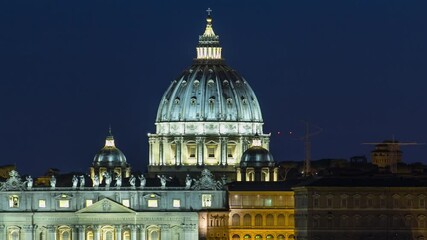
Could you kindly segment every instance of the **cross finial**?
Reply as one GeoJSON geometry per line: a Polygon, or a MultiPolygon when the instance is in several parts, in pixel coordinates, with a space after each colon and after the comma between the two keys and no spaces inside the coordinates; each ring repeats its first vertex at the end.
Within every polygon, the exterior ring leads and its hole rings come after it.
{"type": "Polygon", "coordinates": [[[208,16],[210,16],[212,11],[209,7],[206,11],[208,14],[208,16]]]}

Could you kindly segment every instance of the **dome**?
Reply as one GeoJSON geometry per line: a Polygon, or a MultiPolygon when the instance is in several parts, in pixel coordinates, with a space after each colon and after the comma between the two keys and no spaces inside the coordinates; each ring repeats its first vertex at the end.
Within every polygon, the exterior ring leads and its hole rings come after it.
{"type": "Polygon", "coordinates": [[[240,163],[240,167],[273,167],[275,164],[272,154],[266,149],[262,147],[259,139],[255,139],[253,142],[252,146],[245,151],[242,155],[240,163]]]}
{"type": "Polygon", "coordinates": [[[192,65],[188,68],[177,78],[173,81],[162,97],[158,110],[156,121],[157,123],[172,122],[243,122],[262,123],[263,121],[260,107],[257,99],[253,91],[246,80],[237,72],[228,66],[221,56],[221,48],[219,44],[219,38],[214,32],[212,28],[212,19],[210,15],[207,18],[206,28],[204,34],[199,37],[199,42],[197,46],[197,56],[192,65]]]}
{"type": "Polygon", "coordinates": [[[127,164],[125,155],[115,146],[114,139],[110,132],[109,136],[107,136],[105,146],[95,155],[94,160],[94,165],[97,166],[103,166],[107,167],[116,166],[126,166],[127,164]]]}

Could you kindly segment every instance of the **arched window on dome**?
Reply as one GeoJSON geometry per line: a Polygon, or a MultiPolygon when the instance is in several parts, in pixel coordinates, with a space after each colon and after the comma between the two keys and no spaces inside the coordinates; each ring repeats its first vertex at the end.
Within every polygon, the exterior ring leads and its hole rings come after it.
{"type": "Polygon", "coordinates": [[[238,234],[234,234],[232,237],[232,240],[240,240],[240,236],[238,234]]]}
{"type": "Polygon", "coordinates": [[[195,80],[193,83],[193,86],[197,88],[198,87],[200,83],[199,80],[195,80]]]}
{"type": "Polygon", "coordinates": [[[192,106],[196,105],[197,101],[197,99],[194,95],[190,100],[191,105],[194,105],[192,106]]]}
{"type": "Polygon", "coordinates": [[[215,82],[214,81],[213,79],[209,79],[207,83],[209,87],[213,87],[215,82]]]}
{"type": "Polygon", "coordinates": [[[177,99],[176,97],[174,101],[177,106],[180,102],[180,98],[178,96],[177,99]]]}

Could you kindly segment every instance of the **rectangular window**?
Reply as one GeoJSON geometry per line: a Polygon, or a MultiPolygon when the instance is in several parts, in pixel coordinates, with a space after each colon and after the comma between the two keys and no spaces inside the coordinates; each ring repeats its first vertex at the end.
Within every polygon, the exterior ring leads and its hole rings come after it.
{"type": "Polygon", "coordinates": [[[264,200],[264,206],[271,207],[272,205],[272,199],[271,198],[267,198],[265,199],[264,200]]]}
{"type": "Polygon", "coordinates": [[[210,158],[214,158],[215,156],[215,147],[213,146],[209,146],[207,149],[208,153],[208,157],[210,158]]]}
{"type": "Polygon", "coordinates": [[[332,204],[333,206],[332,202],[332,198],[328,198],[327,201],[327,206],[328,208],[332,208],[332,204]]]}
{"type": "Polygon", "coordinates": [[[86,207],[88,207],[92,205],[93,204],[93,200],[89,199],[88,198],[85,202],[86,207]]]}
{"type": "Polygon", "coordinates": [[[12,195],[10,196],[9,197],[9,207],[12,208],[19,208],[19,197],[16,195],[12,195]]]}
{"type": "Polygon", "coordinates": [[[194,145],[188,145],[188,154],[190,158],[195,158],[196,156],[196,146],[194,145]]]}
{"type": "Polygon", "coordinates": [[[341,208],[346,208],[347,206],[347,198],[342,198],[341,201],[341,208]]]}
{"type": "Polygon", "coordinates": [[[313,207],[317,207],[315,208],[319,207],[319,198],[315,197],[317,198],[314,198],[313,203],[313,207]]]}
{"type": "Polygon", "coordinates": [[[423,199],[419,199],[419,207],[421,208],[425,208],[425,199],[421,198],[423,199]]]}
{"type": "Polygon", "coordinates": [[[202,207],[211,207],[212,205],[212,195],[210,194],[202,194],[202,207]]]}
{"type": "Polygon", "coordinates": [[[44,199],[40,199],[38,202],[39,209],[40,208],[45,208],[46,206],[46,201],[44,199]]]}
{"type": "Polygon", "coordinates": [[[156,199],[149,199],[148,202],[148,207],[151,208],[157,208],[158,206],[158,200],[156,199]]]}
{"type": "Polygon", "coordinates": [[[174,199],[173,202],[173,207],[176,208],[180,208],[181,207],[180,200],[178,199],[174,199]]]}
{"type": "Polygon", "coordinates": [[[59,200],[59,207],[62,208],[69,208],[69,200],[59,200]]]}
{"type": "Polygon", "coordinates": [[[122,205],[127,206],[125,207],[130,207],[130,200],[128,199],[123,199],[122,201],[122,205]]]}

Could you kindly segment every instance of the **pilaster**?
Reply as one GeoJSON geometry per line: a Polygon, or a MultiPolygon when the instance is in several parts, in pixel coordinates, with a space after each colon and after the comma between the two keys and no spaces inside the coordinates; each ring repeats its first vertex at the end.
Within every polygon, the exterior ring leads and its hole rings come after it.
{"type": "Polygon", "coordinates": [[[34,240],[34,231],[33,233],[34,228],[33,225],[24,225],[23,228],[24,233],[25,237],[26,240],[34,240]]]}
{"type": "Polygon", "coordinates": [[[53,225],[49,225],[45,228],[47,228],[47,240],[55,240],[56,227],[53,225]]]}
{"type": "Polygon", "coordinates": [[[221,137],[220,139],[221,147],[221,151],[220,164],[223,166],[227,165],[227,161],[228,155],[227,153],[228,137],[221,137]]]}
{"type": "Polygon", "coordinates": [[[161,234],[161,238],[164,239],[171,239],[171,235],[170,226],[169,224],[163,224],[161,225],[160,226],[161,234]]]}
{"type": "Polygon", "coordinates": [[[129,227],[131,231],[131,240],[137,240],[137,226],[135,225],[130,225],[129,227]]]}
{"type": "Polygon", "coordinates": [[[175,137],[176,148],[175,149],[175,165],[179,166],[182,165],[182,151],[183,141],[183,137],[175,137]]]}
{"type": "Polygon", "coordinates": [[[204,160],[203,162],[204,156],[205,138],[203,137],[196,137],[197,155],[197,165],[201,166],[204,165],[204,160]]]}
{"type": "Polygon", "coordinates": [[[154,164],[153,153],[153,146],[155,142],[155,139],[151,137],[149,139],[149,166],[156,165],[154,164]]]}
{"type": "Polygon", "coordinates": [[[122,226],[120,225],[116,225],[116,240],[122,240],[122,226]]]}

